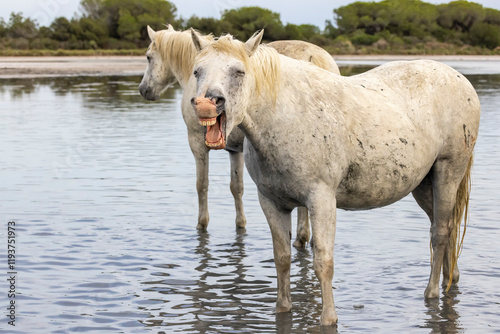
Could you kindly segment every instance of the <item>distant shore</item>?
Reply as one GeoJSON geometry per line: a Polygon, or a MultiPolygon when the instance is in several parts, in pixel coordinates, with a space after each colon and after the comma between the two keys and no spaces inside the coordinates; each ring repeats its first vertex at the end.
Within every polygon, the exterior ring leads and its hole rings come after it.
{"type": "Polygon", "coordinates": [[[146,56],[70,56],[52,57],[0,57],[0,78],[46,77],[63,76],[122,75],[142,75],[147,67],[146,56]]]}
{"type": "Polygon", "coordinates": [[[333,55],[335,60],[388,60],[386,61],[405,60],[430,59],[440,61],[459,61],[463,60],[470,61],[500,61],[500,55],[333,55]]]}
{"type": "MultiPolygon", "coordinates": [[[[63,56],[61,57],[0,57],[0,78],[18,78],[41,77],[67,76],[108,75],[143,75],[147,65],[146,56],[63,56]]],[[[334,59],[338,61],[374,61],[381,60],[385,61],[400,60],[427,59],[432,59],[440,61],[458,61],[462,60],[473,61],[500,61],[500,56],[467,55],[368,55],[333,55],[334,59]]]]}

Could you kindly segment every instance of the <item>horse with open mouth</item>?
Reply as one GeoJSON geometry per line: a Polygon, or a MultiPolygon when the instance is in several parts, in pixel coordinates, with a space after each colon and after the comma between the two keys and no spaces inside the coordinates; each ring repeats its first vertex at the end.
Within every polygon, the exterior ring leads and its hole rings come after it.
{"type": "MultiPolygon", "coordinates": [[[[424,294],[425,298],[438,298],[441,268],[446,289],[460,277],[456,265],[463,240],[462,223],[466,226],[473,152],[478,133],[480,114],[480,103],[474,88],[464,76],[447,65],[432,61],[391,62],[359,75],[348,77],[334,75],[309,64],[281,56],[272,48],[261,45],[262,31],[243,43],[227,35],[215,41],[206,41],[192,30],[193,43],[199,51],[192,71],[198,85],[192,100],[195,115],[202,122],[220,117],[224,119],[225,131],[215,133],[214,137],[227,137],[236,129],[241,130],[246,138],[244,152],[246,166],[258,189],[260,203],[268,222],[272,235],[278,286],[277,312],[291,311],[290,276],[291,249],[290,244],[291,210],[299,205],[309,208],[313,239],[313,267],[321,285],[322,305],[321,325],[331,325],[337,322],[332,290],[333,256],[337,209],[358,210],[382,207],[398,201],[411,193],[431,221],[432,260],[430,277],[424,294]]],[[[398,222],[387,228],[397,228],[398,222]]]]}
{"type": "MultiPolygon", "coordinates": [[[[189,144],[196,163],[198,201],[199,203],[198,229],[206,230],[209,219],[207,198],[208,182],[209,150],[214,149],[225,149],[229,152],[231,164],[231,177],[230,188],[234,198],[236,210],[236,225],[241,228],[245,227],[246,221],[243,209],[242,197],[243,193],[243,170],[244,166],[242,153],[244,136],[240,131],[234,131],[227,139],[224,133],[225,129],[224,116],[207,119],[200,123],[191,111],[191,104],[184,97],[193,93],[196,87],[196,81],[190,81],[196,50],[189,31],[177,31],[169,24],[165,30],[155,31],[148,26],[148,32],[151,42],[147,52],[148,65],[139,88],[140,93],[146,100],[156,101],[166,89],[178,82],[185,92],[181,106],[183,118],[187,126],[189,144]]],[[[286,56],[310,62],[333,73],[340,75],[338,67],[331,55],[321,48],[313,44],[301,41],[276,41],[269,44],[286,56]]],[[[307,209],[302,207],[298,211],[296,247],[302,247],[309,241],[310,233],[307,209]]],[[[212,36],[203,36],[202,39],[208,42],[212,40],[212,36]]],[[[214,106],[221,102],[213,100],[214,106]]]]}

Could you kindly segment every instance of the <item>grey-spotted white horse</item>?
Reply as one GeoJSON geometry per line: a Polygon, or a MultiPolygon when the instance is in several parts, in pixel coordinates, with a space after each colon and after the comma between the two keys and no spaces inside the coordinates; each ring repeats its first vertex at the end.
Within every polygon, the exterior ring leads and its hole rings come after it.
{"type": "MultiPolygon", "coordinates": [[[[331,325],[337,322],[332,290],[333,254],[337,208],[352,210],[370,209],[389,205],[411,193],[431,221],[432,264],[428,284],[424,294],[425,298],[438,298],[441,269],[444,275],[443,286],[459,279],[455,266],[462,239],[460,229],[462,217],[467,215],[473,150],[478,133],[480,114],[480,103],[474,88],[464,76],[446,65],[431,61],[391,62],[354,77],[337,76],[309,64],[281,56],[273,49],[259,44],[262,32],[243,43],[225,35],[214,42],[208,42],[192,32],[193,41],[199,51],[193,73],[197,83],[196,95],[192,97],[193,115],[202,120],[225,117],[225,128],[220,131],[220,136],[228,136],[238,127],[246,137],[244,152],[246,167],[258,187],[260,203],[271,229],[278,284],[277,313],[291,310],[290,277],[291,248],[290,243],[290,211],[296,206],[306,206],[309,210],[313,237],[314,269],[321,285],[322,305],[321,325],[331,325]]],[[[404,222],[386,224],[388,233],[404,222]]]]}
{"type": "MultiPolygon", "coordinates": [[[[148,26],[148,31],[151,43],[147,52],[148,65],[139,88],[141,95],[148,100],[157,100],[165,89],[178,82],[188,96],[196,87],[196,81],[189,81],[192,71],[196,51],[189,31],[176,31],[170,24],[167,29],[156,32],[148,26]]],[[[244,136],[241,131],[234,131],[228,138],[224,147],[219,143],[205,143],[201,138],[206,138],[205,129],[192,113],[192,108],[188,100],[182,100],[182,115],[187,126],[189,144],[196,161],[197,181],[197,187],[199,206],[198,229],[207,229],[209,218],[207,199],[208,183],[209,149],[225,148],[229,152],[231,164],[231,177],[230,188],[234,198],[236,210],[236,225],[241,228],[245,227],[246,221],[243,209],[242,197],[243,193],[243,171],[244,165],[242,153],[244,136]]],[[[270,44],[277,48],[284,55],[311,62],[336,74],[340,74],[338,67],[331,55],[321,48],[313,44],[300,41],[278,41],[270,44]]],[[[299,208],[298,213],[297,236],[294,246],[301,247],[306,244],[310,237],[307,209],[299,208]]],[[[212,41],[212,36],[203,36],[204,41],[212,41]]]]}

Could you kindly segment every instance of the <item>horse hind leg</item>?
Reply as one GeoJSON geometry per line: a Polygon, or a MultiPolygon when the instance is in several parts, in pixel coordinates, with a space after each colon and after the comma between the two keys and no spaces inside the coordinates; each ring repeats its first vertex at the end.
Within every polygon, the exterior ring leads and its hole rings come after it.
{"type": "Polygon", "coordinates": [[[231,174],[230,189],[235,201],[236,217],[235,221],[237,228],[245,229],[246,224],[246,218],[244,214],[242,197],[244,192],[243,174],[244,170],[244,160],[243,153],[239,152],[230,152],[231,170],[231,174]]]}
{"type": "Polygon", "coordinates": [[[439,285],[440,273],[445,257],[447,247],[448,249],[448,256],[451,260],[446,270],[449,273],[456,263],[457,257],[456,249],[459,230],[464,209],[467,210],[469,190],[469,178],[472,161],[472,157],[470,157],[470,161],[463,164],[459,161],[455,161],[451,159],[443,159],[437,160],[432,169],[432,175],[433,209],[432,214],[433,222],[431,226],[431,241],[433,253],[431,268],[431,272],[428,285],[425,291],[425,298],[435,298],[439,296],[439,285]]]}
{"type": "MultiPolygon", "coordinates": [[[[429,173],[423,180],[417,188],[413,190],[412,194],[417,203],[427,215],[432,225],[433,219],[433,197],[432,182],[431,173],[429,173]]],[[[451,255],[454,250],[451,250],[452,245],[445,248],[445,252],[443,264],[443,286],[447,285],[449,281],[445,280],[450,276],[450,271],[451,267],[450,264],[452,260],[452,255],[451,255]]],[[[458,283],[460,275],[458,265],[455,265],[453,271],[452,279],[452,283],[454,284],[458,283]]]]}
{"type": "Polygon", "coordinates": [[[297,233],[295,242],[293,244],[294,247],[299,248],[304,248],[309,241],[310,237],[310,231],[308,213],[308,209],[305,207],[297,207],[297,233]]]}

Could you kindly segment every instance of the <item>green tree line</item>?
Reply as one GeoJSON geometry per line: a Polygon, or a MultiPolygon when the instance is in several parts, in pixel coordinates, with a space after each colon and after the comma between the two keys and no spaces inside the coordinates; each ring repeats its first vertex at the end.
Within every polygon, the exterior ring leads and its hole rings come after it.
{"type": "Polygon", "coordinates": [[[193,16],[187,19],[178,17],[175,5],[166,0],[81,0],[81,14],[71,19],[59,16],[48,26],[39,26],[36,22],[20,13],[12,13],[7,21],[0,19],[0,50],[55,50],[59,49],[74,50],[100,50],[113,49],[117,50],[144,49],[149,43],[146,26],[150,24],[155,30],[163,29],[165,23],[170,23],[177,29],[195,28],[204,33],[212,33],[217,36],[227,31],[242,40],[248,39],[257,29],[265,28],[264,39],[268,41],[288,39],[305,40],[319,45],[336,54],[357,53],[434,53],[449,54],[500,53],[500,11],[463,0],[437,5],[418,0],[386,0],[378,2],[357,2],[332,10],[332,20],[326,20],[324,30],[313,24],[283,24],[279,13],[260,7],[245,7],[223,11],[220,19],[193,16]]]}

